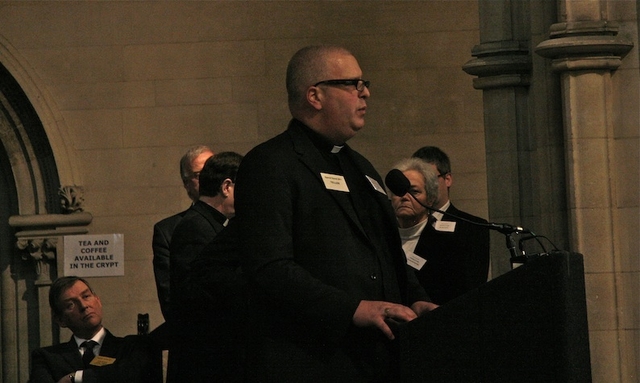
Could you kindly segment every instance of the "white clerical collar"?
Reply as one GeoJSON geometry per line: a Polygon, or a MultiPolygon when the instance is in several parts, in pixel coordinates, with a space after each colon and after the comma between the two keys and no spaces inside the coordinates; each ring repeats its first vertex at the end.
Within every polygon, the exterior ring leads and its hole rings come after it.
{"type": "Polygon", "coordinates": [[[345,146],[343,145],[334,145],[332,149],[331,148],[331,153],[335,154],[339,152],[340,152],[340,150],[345,146]]]}

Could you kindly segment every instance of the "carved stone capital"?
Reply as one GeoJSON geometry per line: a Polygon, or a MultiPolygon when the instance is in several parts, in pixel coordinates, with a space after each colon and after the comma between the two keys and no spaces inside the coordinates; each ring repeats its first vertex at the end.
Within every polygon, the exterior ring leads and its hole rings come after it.
{"type": "Polygon", "coordinates": [[[17,241],[17,247],[21,250],[27,251],[22,256],[23,259],[33,259],[37,261],[44,260],[54,260],[56,257],[56,251],[58,239],[56,238],[32,238],[30,239],[22,238],[17,241]]]}
{"type": "Polygon", "coordinates": [[[9,225],[16,229],[16,247],[21,251],[20,255],[23,260],[34,263],[37,275],[36,286],[51,285],[51,279],[56,277],[55,270],[51,267],[57,265],[57,245],[60,238],[65,235],[87,234],[87,227],[92,220],[92,215],[85,212],[77,212],[72,214],[17,215],[9,217],[9,225]]]}
{"type": "Polygon", "coordinates": [[[530,82],[530,76],[532,64],[528,48],[524,43],[517,41],[501,41],[497,42],[485,43],[473,47],[472,54],[476,58],[469,61],[463,65],[462,69],[468,74],[478,76],[473,81],[473,86],[477,89],[498,88],[518,86],[528,86],[530,82]]]}
{"type": "Polygon", "coordinates": [[[552,25],[550,29],[550,39],[543,41],[535,48],[535,52],[541,56],[552,59],[552,68],[556,71],[595,70],[615,70],[621,65],[622,59],[633,47],[633,42],[618,37],[618,29],[616,25],[606,21],[585,21],[583,22],[561,23],[552,25]]]}
{"type": "Polygon", "coordinates": [[[84,190],[81,186],[73,185],[69,185],[60,187],[58,193],[60,197],[61,207],[63,214],[69,214],[83,211],[82,205],[84,201],[84,190]]]}
{"type": "Polygon", "coordinates": [[[58,238],[22,238],[17,241],[17,248],[23,251],[21,255],[22,259],[28,261],[30,260],[35,262],[35,265],[37,277],[35,284],[38,285],[51,285],[50,271],[51,265],[55,263],[56,257],[58,238]]]}

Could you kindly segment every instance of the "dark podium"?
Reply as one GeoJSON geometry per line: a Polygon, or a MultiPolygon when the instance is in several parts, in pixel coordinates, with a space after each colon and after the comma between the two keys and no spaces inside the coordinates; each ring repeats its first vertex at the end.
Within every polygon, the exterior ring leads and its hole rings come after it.
{"type": "Polygon", "coordinates": [[[450,382],[454,383],[477,382],[541,383],[546,382],[591,382],[591,377],[583,261],[581,254],[558,251],[531,259],[523,265],[501,276],[415,320],[397,326],[395,343],[400,359],[400,382],[450,382]]]}

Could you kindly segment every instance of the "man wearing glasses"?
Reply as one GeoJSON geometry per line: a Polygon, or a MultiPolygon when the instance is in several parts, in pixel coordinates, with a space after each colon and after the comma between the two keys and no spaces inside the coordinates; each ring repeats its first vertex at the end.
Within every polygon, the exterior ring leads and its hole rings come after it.
{"type": "MultiPolygon", "coordinates": [[[[153,229],[153,238],[152,242],[154,275],[155,277],[158,297],[162,313],[166,321],[169,316],[170,296],[170,264],[169,253],[171,240],[174,229],[182,219],[188,210],[179,213],[166,218],[156,223],[153,229]]],[[[207,159],[214,155],[213,151],[209,147],[202,145],[190,147],[180,160],[180,173],[183,185],[190,199],[194,204],[199,198],[199,174],[203,167],[207,159]]]]}
{"type": "Polygon", "coordinates": [[[364,127],[369,87],[355,58],[350,52],[340,47],[313,46],[301,49],[291,58],[287,70],[287,85],[289,108],[293,117],[286,131],[253,149],[244,158],[236,178],[235,202],[238,230],[243,236],[240,246],[240,256],[253,293],[251,311],[255,316],[255,333],[248,365],[249,381],[274,382],[355,382],[388,381],[393,379],[390,341],[394,336],[387,321],[409,321],[435,307],[406,265],[393,211],[379,175],[367,160],[345,144],[364,127]]]}
{"type": "MultiPolygon", "coordinates": [[[[173,233],[176,227],[190,209],[186,210],[163,219],[156,223],[153,228],[152,248],[153,252],[153,268],[159,303],[165,321],[169,319],[170,315],[170,247],[173,233]]],[[[214,155],[213,151],[204,144],[190,147],[180,160],[180,174],[183,185],[193,204],[199,199],[199,175],[207,159],[214,155]]],[[[152,331],[152,335],[164,350],[168,348],[170,335],[168,327],[165,322],[152,331]]]]}
{"type": "Polygon", "coordinates": [[[490,231],[480,225],[488,223],[485,219],[467,213],[456,208],[449,199],[449,190],[453,182],[450,159],[446,153],[436,146],[426,146],[417,150],[412,156],[426,161],[438,175],[438,192],[433,207],[452,215],[433,212],[434,222],[423,229],[414,250],[415,255],[427,261],[415,272],[421,284],[435,303],[441,305],[487,282],[490,259],[490,231]],[[476,226],[468,221],[480,223],[476,226]]]}

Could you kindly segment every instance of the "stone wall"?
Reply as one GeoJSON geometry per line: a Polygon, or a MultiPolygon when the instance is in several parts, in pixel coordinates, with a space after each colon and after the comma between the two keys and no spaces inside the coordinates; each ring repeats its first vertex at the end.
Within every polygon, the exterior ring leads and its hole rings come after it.
{"type": "Polygon", "coordinates": [[[62,185],[81,185],[84,189],[84,209],[93,216],[89,234],[123,233],[125,237],[125,277],[91,278],[105,305],[105,324],[118,335],[136,332],[136,313],[150,313],[151,328],[162,322],[153,279],[151,244],[152,226],[156,221],[188,207],[189,202],[179,179],[178,160],[189,145],[206,143],[216,150],[244,152],[285,129],[289,117],[283,80],[288,59],[301,46],[320,43],[339,44],[351,49],[359,60],[365,78],[372,81],[366,129],[349,143],[369,158],[383,176],[396,161],[424,145],[439,145],[451,155],[455,180],[452,196],[458,206],[481,216],[487,217],[484,145],[481,93],[472,88],[471,78],[461,70],[478,38],[478,11],[476,1],[456,1],[455,6],[441,1],[387,2],[372,1],[302,2],[242,1],[100,2],[6,2],[0,2],[0,48],[12,63],[3,62],[19,82],[36,84],[24,89],[37,111],[54,110],[43,124],[55,148],[62,185]]]}

